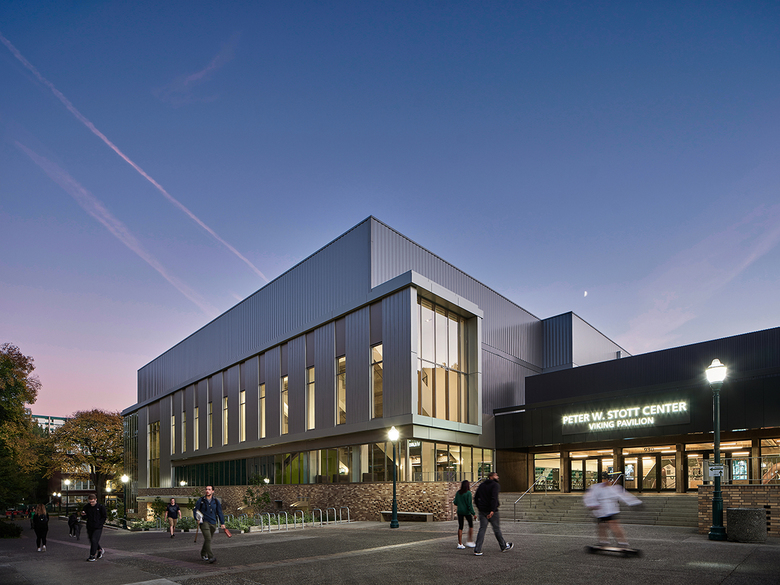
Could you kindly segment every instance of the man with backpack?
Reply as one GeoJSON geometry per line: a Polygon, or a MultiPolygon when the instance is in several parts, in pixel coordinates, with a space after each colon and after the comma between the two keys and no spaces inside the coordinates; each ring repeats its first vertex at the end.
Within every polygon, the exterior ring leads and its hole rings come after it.
{"type": "Polygon", "coordinates": [[[217,521],[223,530],[225,529],[223,512],[220,501],[214,495],[214,490],[213,486],[209,485],[205,489],[205,496],[198,499],[193,512],[196,520],[200,526],[204,539],[203,545],[201,551],[201,557],[210,563],[214,563],[216,560],[211,548],[211,543],[212,537],[216,529],[217,521]]]}
{"type": "Polygon", "coordinates": [[[497,472],[494,471],[488,474],[488,479],[482,482],[478,488],[474,498],[474,502],[477,507],[479,514],[480,525],[476,541],[475,556],[482,556],[482,547],[488,523],[490,524],[502,551],[500,552],[505,552],[513,548],[513,543],[508,543],[505,541],[500,528],[499,516],[498,512],[500,487],[498,480],[499,477],[497,472]]]}

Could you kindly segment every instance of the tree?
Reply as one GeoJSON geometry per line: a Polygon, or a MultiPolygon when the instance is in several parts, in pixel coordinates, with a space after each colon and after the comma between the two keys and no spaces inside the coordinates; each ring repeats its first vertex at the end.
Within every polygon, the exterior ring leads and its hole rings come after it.
{"type": "Polygon", "coordinates": [[[119,413],[96,409],[77,412],[53,433],[53,453],[48,473],[49,478],[58,471],[69,474],[72,478],[92,481],[100,502],[106,481],[116,479],[122,470],[123,460],[123,422],[119,413]]]}
{"type": "Polygon", "coordinates": [[[248,485],[243,501],[244,505],[252,508],[257,512],[261,512],[265,507],[271,503],[271,499],[268,487],[268,479],[259,475],[254,475],[249,478],[248,485]]]}
{"type": "Polygon", "coordinates": [[[36,475],[40,473],[42,462],[46,460],[45,454],[46,440],[41,430],[26,410],[24,405],[35,403],[41,382],[32,373],[35,369],[33,357],[24,355],[15,344],[5,343],[0,346],[0,506],[7,507],[18,503],[26,497],[33,497],[36,475]]]}

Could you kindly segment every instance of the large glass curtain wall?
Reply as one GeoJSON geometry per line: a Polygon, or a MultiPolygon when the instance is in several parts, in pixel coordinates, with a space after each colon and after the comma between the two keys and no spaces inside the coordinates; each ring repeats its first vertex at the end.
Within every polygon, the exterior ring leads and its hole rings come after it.
{"type": "Polygon", "coordinates": [[[477,413],[469,413],[469,398],[466,330],[464,318],[424,299],[418,299],[419,346],[418,351],[418,414],[435,418],[467,423],[472,422],[477,413]]]}
{"type": "MultiPolygon", "coordinates": [[[[252,476],[259,475],[276,484],[302,484],[376,482],[392,481],[393,447],[391,442],[376,443],[350,446],[212,463],[181,466],[175,468],[175,483],[183,481],[190,485],[245,485],[252,476]]],[[[493,450],[415,440],[398,441],[396,456],[398,481],[407,482],[460,481],[464,479],[476,481],[487,476],[493,469],[493,450]]]]}

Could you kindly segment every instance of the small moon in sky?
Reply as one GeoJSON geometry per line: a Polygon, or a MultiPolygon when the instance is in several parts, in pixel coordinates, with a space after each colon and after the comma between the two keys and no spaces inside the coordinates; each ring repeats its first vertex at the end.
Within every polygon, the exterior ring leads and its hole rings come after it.
{"type": "Polygon", "coordinates": [[[587,297],[588,293],[587,291],[584,291],[584,297],[587,297]]]}

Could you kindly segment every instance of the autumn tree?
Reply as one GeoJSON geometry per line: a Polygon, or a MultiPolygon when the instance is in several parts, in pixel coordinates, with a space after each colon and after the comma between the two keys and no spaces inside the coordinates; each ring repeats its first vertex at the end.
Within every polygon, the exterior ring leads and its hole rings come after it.
{"type": "Polygon", "coordinates": [[[53,454],[48,474],[51,476],[58,471],[68,474],[73,478],[92,481],[100,502],[106,481],[115,479],[121,472],[123,463],[123,422],[119,413],[96,409],[77,412],[53,433],[53,454]]]}
{"type": "Polygon", "coordinates": [[[40,381],[32,373],[35,369],[33,357],[24,355],[15,344],[5,343],[0,346],[0,506],[4,507],[16,504],[25,497],[32,495],[36,476],[40,477],[42,463],[45,459],[46,439],[24,406],[34,404],[40,388],[40,381]]]}

